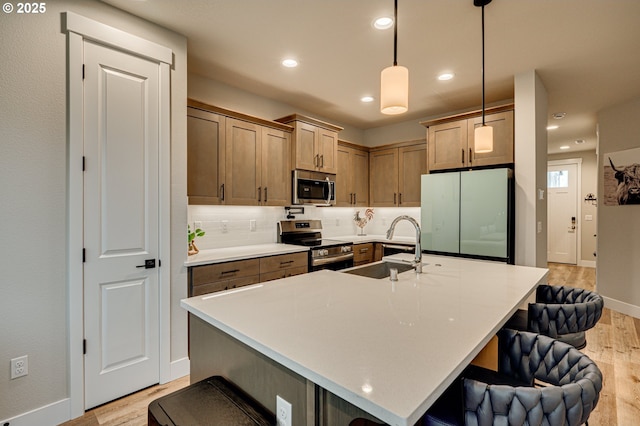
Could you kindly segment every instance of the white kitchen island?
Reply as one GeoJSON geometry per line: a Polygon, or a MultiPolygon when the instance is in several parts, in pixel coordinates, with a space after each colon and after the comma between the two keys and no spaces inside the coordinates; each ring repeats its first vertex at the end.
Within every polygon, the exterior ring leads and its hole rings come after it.
{"type": "Polygon", "coordinates": [[[192,383],[215,374],[226,376],[275,413],[276,393],[293,403],[294,424],[338,424],[363,412],[392,425],[413,425],[468,364],[484,347],[511,315],[546,278],[547,269],[525,267],[447,257],[425,256],[423,274],[417,275],[412,271],[401,273],[396,283],[384,278],[379,280],[327,270],[183,300],[181,305],[192,314],[190,339],[192,383]]]}

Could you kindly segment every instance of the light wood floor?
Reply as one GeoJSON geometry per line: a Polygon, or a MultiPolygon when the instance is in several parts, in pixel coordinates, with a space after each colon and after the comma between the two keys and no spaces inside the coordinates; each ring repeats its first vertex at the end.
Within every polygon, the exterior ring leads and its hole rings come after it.
{"type": "MultiPolygon", "coordinates": [[[[604,383],[598,405],[588,421],[591,426],[625,426],[640,425],[640,320],[605,308],[602,318],[596,326],[587,332],[587,347],[582,351],[597,363],[604,376],[604,383]]],[[[164,385],[157,385],[89,411],[84,416],[62,424],[66,426],[90,426],[103,425],[114,426],[118,425],[137,426],[147,424],[147,407],[150,402],[189,384],[188,376],[164,385]]],[[[549,264],[549,283],[557,285],[566,285],[595,290],[595,269],[561,264],[549,264]]]]}

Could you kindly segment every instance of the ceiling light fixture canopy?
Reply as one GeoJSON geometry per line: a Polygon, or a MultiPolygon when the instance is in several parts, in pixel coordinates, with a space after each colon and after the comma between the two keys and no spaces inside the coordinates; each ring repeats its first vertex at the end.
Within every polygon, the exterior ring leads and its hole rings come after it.
{"type": "Polygon", "coordinates": [[[394,0],[394,19],[393,23],[394,29],[394,55],[393,66],[383,69],[381,73],[381,93],[380,98],[381,102],[380,106],[382,114],[394,115],[403,113],[408,110],[408,68],[397,65],[397,18],[398,0],[394,0]]]}
{"type": "Polygon", "coordinates": [[[493,151],[493,127],[485,125],[485,42],[484,7],[492,1],[490,0],[474,0],[473,2],[475,7],[481,7],[482,11],[482,126],[475,128],[474,141],[474,148],[476,153],[485,153],[493,151]]]}

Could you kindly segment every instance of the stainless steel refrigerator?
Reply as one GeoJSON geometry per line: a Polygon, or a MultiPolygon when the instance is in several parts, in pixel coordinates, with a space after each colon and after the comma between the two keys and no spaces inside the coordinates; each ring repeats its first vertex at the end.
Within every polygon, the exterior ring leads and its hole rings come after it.
{"type": "Polygon", "coordinates": [[[513,171],[507,168],[488,169],[437,173],[422,175],[421,186],[421,231],[422,249],[429,253],[452,255],[502,261],[514,263],[514,234],[513,171]]]}

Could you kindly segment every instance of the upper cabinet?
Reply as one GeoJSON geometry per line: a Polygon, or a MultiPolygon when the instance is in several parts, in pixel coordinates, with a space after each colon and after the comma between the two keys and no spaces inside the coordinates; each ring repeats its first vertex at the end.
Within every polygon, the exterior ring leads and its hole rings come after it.
{"type": "Polygon", "coordinates": [[[291,187],[291,126],[252,117],[204,104],[193,100],[188,100],[188,188],[189,204],[265,205],[274,206],[290,205],[291,187]]]}
{"type": "Polygon", "coordinates": [[[297,114],[293,114],[288,116],[277,119],[276,121],[293,127],[292,154],[293,168],[312,171],[317,171],[325,173],[336,174],[338,165],[338,133],[342,128],[316,119],[297,114]]]}
{"type": "Polygon", "coordinates": [[[369,160],[370,167],[369,182],[370,205],[376,207],[420,207],[420,183],[421,175],[427,173],[427,156],[425,143],[422,141],[418,143],[403,143],[396,147],[387,147],[371,150],[369,160]]]}
{"type": "Polygon", "coordinates": [[[187,191],[189,199],[189,204],[223,204],[225,165],[225,133],[226,117],[222,115],[189,106],[187,110],[187,171],[187,191]]]}
{"type": "Polygon", "coordinates": [[[336,182],[336,206],[349,207],[355,206],[362,207],[368,206],[369,184],[369,152],[347,142],[340,141],[338,145],[336,182]]]}
{"type": "Polygon", "coordinates": [[[514,139],[513,104],[488,109],[485,118],[485,124],[493,126],[494,138],[494,144],[493,151],[488,153],[476,153],[474,147],[474,129],[482,124],[481,112],[474,112],[420,123],[427,127],[428,162],[429,171],[465,168],[481,166],[510,164],[514,162],[514,139]]]}

